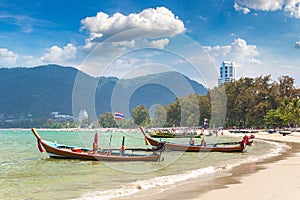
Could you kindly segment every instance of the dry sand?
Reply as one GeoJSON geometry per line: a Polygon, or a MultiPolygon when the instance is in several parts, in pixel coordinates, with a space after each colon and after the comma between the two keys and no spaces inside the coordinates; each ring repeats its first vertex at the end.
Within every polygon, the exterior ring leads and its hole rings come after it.
{"type": "MultiPolygon", "coordinates": [[[[300,133],[295,133],[285,136],[277,133],[271,134],[261,132],[255,134],[256,138],[261,139],[286,142],[293,147],[291,149],[279,156],[257,163],[249,163],[236,167],[231,170],[226,172],[221,172],[224,174],[213,174],[205,180],[199,180],[174,186],[172,190],[167,190],[159,194],[148,195],[152,192],[150,191],[146,191],[142,192],[145,193],[129,199],[158,200],[169,199],[210,200],[214,199],[249,200],[292,200],[299,199],[300,195],[300,133]]],[[[235,136],[239,135],[226,132],[225,135],[235,136]]]]}
{"type": "MultiPolygon", "coordinates": [[[[225,188],[217,190],[212,190],[192,199],[199,199],[203,200],[210,199],[226,198],[236,200],[240,199],[253,200],[292,200],[298,199],[300,195],[300,153],[299,144],[292,144],[292,149],[278,158],[279,160],[274,162],[266,163],[264,162],[257,165],[263,168],[255,173],[248,175],[249,176],[236,177],[240,182],[240,184],[230,184],[225,188]]],[[[291,135],[283,136],[279,134],[275,134],[257,133],[256,138],[288,142],[300,143],[300,133],[292,133],[291,135]]]]}

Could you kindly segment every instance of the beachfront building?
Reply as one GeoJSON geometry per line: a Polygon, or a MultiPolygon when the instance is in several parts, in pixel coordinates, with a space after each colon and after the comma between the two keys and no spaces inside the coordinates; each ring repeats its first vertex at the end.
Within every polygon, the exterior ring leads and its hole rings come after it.
{"type": "Polygon", "coordinates": [[[73,116],[61,114],[58,112],[52,112],[51,114],[53,119],[55,120],[53,121],[60,122],[65,122],[70,121],[68,122],[73,122],[75,121],[73,116]]]}
{"type": "Polygon", "coordinates": [[[78,119],[79,123],[81,123],[85,120],[88,119],[88,114],[86,110],[82,110],[79,112],[79,116],[78,119]]]}
{"type": "Polygon", "coordinates": [[[218,86],[220,86],[225,83],[228,82],[234,81],[236,79],[236,75],[234,63],[230,61],[223,61],[220,68],[220,75],[218,81],[218,86]]]}

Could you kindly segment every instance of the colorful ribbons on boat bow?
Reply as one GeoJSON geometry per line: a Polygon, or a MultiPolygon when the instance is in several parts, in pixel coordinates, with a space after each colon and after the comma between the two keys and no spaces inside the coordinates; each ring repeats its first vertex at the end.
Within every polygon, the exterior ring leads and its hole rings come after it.
{"type": "Polygon", "coordinates": [[[239,142],[241,145],[247,145],[251,146],[253,142],[252,140],[249,140],[255,138],[254,134],[253,136],[252,134],[250,137],[247,135],[246,134],[243,138],[243,140],[239,142]]]}
{"type": "Polygon", "coordinates": [[[45,152],[44,151],[44,150],[41,145],[41,141],[40,140],[42,139],[38,138],[40,139],[37,139],[38,148],[41,153],[45,152]]]}

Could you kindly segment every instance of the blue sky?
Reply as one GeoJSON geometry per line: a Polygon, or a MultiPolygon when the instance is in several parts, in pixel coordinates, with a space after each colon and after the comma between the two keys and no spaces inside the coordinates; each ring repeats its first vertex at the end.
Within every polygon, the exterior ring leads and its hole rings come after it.
{"type": "Polygon", "coordinates": [[[137,1],[119,0],[114,1],[96,0],[80,0],[76,1],[66,0],[32,0],[28,1],[0,0],[0,67],[30,67],[53,63],[65,66],[73,66],[95,76],[104,75],[113,75],[121,77],[131,77],[141,73],[146,73],[172,70],[179,71],[200,82],[206,82],[209,86],[217,83],[217,70],[223,60],[229,60],[235,62],[237,69],[237,78],[244,77],[254,77],[271,74],[274,81],[280,76],[287,75],[295,78],[297,85],[300,85],[300,0],[202,0],[137,1]]]}

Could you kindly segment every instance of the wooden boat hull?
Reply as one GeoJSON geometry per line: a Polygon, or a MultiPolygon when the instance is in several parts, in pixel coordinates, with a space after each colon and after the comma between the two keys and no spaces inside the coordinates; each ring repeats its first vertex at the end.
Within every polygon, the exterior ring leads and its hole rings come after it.
{"type": "MultiPolygon", "coordinates": [[[[180,144],[168,142],[164,142],[165,148],[167,150],[177,151],[194,152],[243,152],[247,149],[246,148],[247,145],[251,146],[253,141],[250,141],[248,136],[245,135],[243,140],[240,142],[219,143],[218,143],[211,145],[207,145],[203,146],[199,145],[190,145],[180,144]]],[[[141,127],[140,129],[144,136],[146,142],[153,146],[159,146],[161,142],[158,141],[146,135],[146,134],[143,128],[141,127]]],[[[251,137],[250,135],[250,139],[254,138],[253,134],[251,137]]]]}
{"type": "MultiPolygon", "coordinates": [[[[203,147],[205,146],[195,145],[190,145],[178,144],[174,143],[166,142],[165,147],[168,150],[176,151],[195,152],[244,152],[245,149],[245,145],[235,144],[237,145],[232,145],[224,146],[226,145],[220,146],[210,145],[203,147]]],[[[159,143],[158,141],[153,139],[149,137],[147,137],[147,141],[153,146],[157,146],[159,143]]]]}
{"type": "Polygon", "coordinates": [[[176,135],[171,135],[163,134],[165,135],[161,134],[149,133],[150,136],[154,138],[174,138],[175,136],[176,135]]]}
{"type": "Polygon", "coordinates": [[[278,132],[284,136],[291,134],[291,131],[280,131],[278,132]]]}
{"type": "Polygon", "coordinates": [[[175,134],[170,132],[169,130],[160,130],[158,131],[154,131],[149,133],[150,136],[154,138],[174,138],[175,136],[175,134]]]}
{"type": "Polygon", "coordinates": [[[37,137],[38,141],[48,154],[50,157],[57,158],[73,159],[88,160],[109,161],[159,161],[161,155],[157,154],[128,154],[120,155],[120,153],[116,152],[96,152],[96,153],[91,150],[84,148],[79,148],[71,146],[57,144],[43,140],[42,139],[38,134],[35,129],[32,129],[32,131],[35,135],[37,137]]]}
{"type": "Polygon", "coordinates": [[[80,160],[91,160],[112,161],[158,161],[159,157],[153,154],[154,155],[144,155],[138,154],[140,155],[132,154],[126,154],[122,156],[118,153],[114,153],[110,154],[108,153],[104,154],[94,153],[91,151],[76,151],[80,149],[75,150],[67,148],[62,149],[54,147],[51,145],[49,145],[49,142],[46,142],[42,140],[41,144],[50,157],[57,158],[82,159],[80,160]]]}

